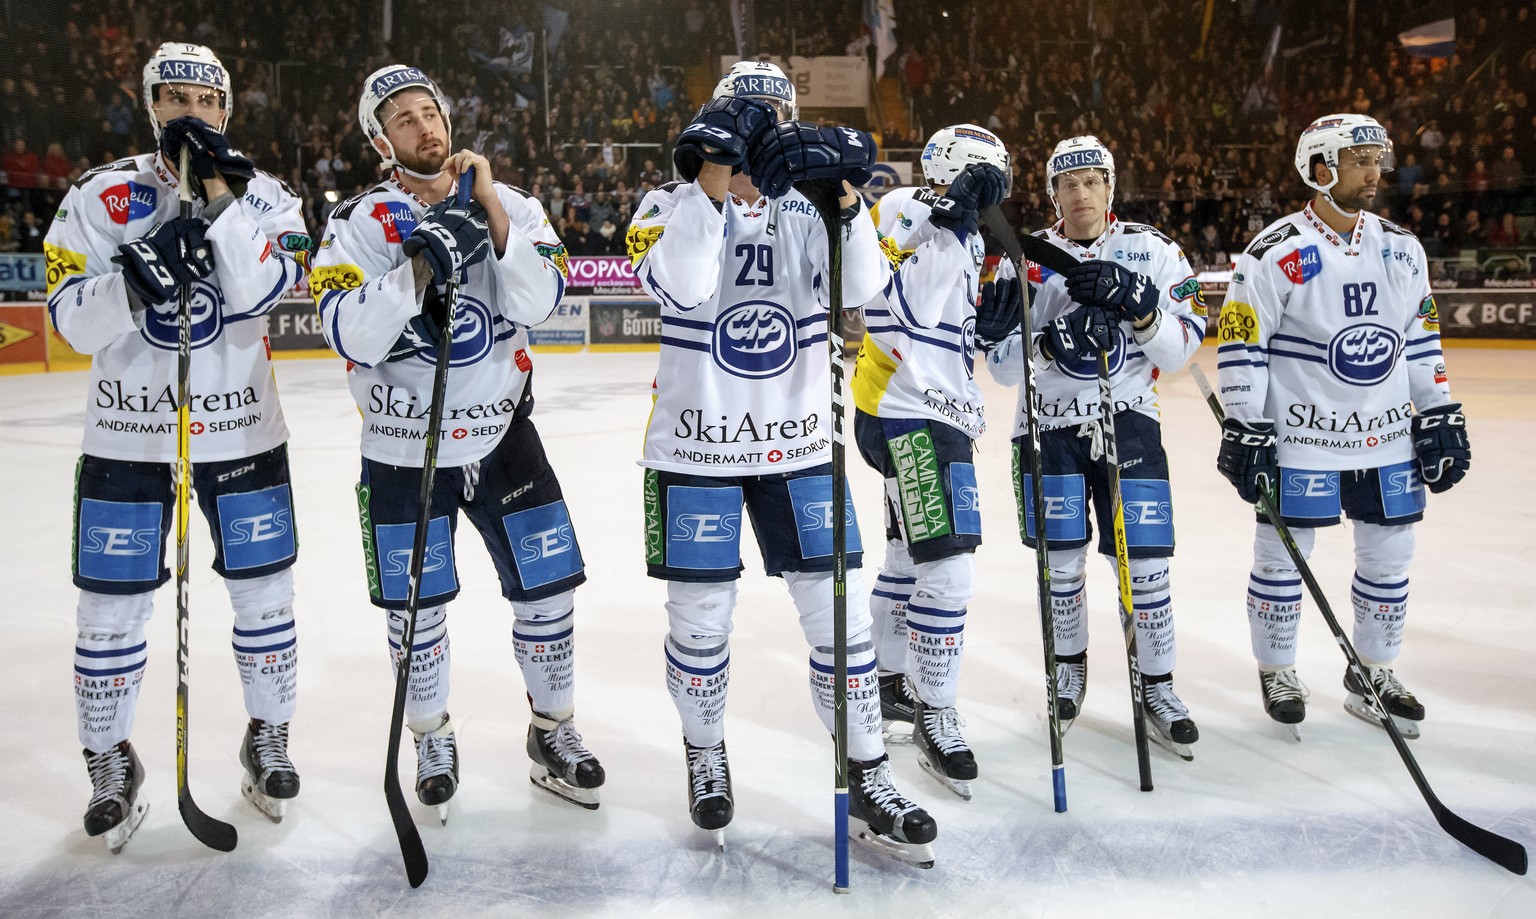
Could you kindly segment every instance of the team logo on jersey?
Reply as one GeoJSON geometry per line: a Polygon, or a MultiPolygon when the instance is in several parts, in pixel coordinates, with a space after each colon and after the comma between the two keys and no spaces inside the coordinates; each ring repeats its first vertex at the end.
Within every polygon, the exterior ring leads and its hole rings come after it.
{"type": "Polygon", "coordinates": [[[1328,362],[1331,372],[1341,381],[1351,385],[1366,386],[1378,384],[1387,378],[1395,365],[1401,342],[1399,334],[1384,326],[1373,324],[1363,324],[1340,331],[1329,344],[1328,362]]]}
{"type": "Polygon", "coordinates": [[[1438,333],[1440,325],[1437,308],[1434,298],[1430,294],[1419,304],[1418,317],[1421,321],[1423,330],[1438,333]]]}
{"type": "Polygon", "coordinates": [[[309,283],[310,296],[318,300],[327,291],[350,290],[361,286],[363,282],[362,270],[359,266],[348,264],[337,264],[317,267],[310,276],[309,283]]]}
{"type": "Polygon", "coordinates": [[[655,245],[664,231],[665,225],[656,225],[645,227],[633,223],[625,236],[627,252],[632,266],[637,266],[651,247],[655,245]]]}
{"type": "Polygon", "coordinates": [[[720,315],[716,322],[712,352],[717,365],[732,375],[749,379],[759,379],[778,376],[792,365],[797,353],[794,315],[785,307],[767,300],[751,300],[733,306],[720,315]]]}
{"type": "Polygon", "coordinates": [[[44,246],[46,273],[46,289],[50,296],[61,282],[68,276],[85,273],[86,255],[55,246],[45,241],[44,246]]]}
{"type": "Polygon", "coordinates": [[[417,218],[408,204],[396,201],[387,201],[374,204],[372,215],[383,227],[385,237],[388,242],[398,244],[411,235],[417,225],[417,218]]]}
{"type": "Polygon", "coordinates": [[[551,261],[564,278],[570,279],[570,272],[567,248],[561,243],[536,243],[535,248],[540,256],[551,261]]]}
{"type": "Polygon", "coordinates": [[[1277,263],[1291,283],[1298,285],[1304,284],[1319,274],[1322,266],[1320,252],[1314,244],[1297,250],[1279,259],[1277,263]]]}
{"type": "MultiPolygon", "coordinates": [[[[222,292],[212,284],[199,280],[191,285],[190,307],[191,319],[191,347],[195,350],[206,346],[218,338],[222,331],[224,298],[222,292]]],[[[179,338],[177,313],[173,307],[164,312],[151,308],[144,311],[144,325],[140,335],[152,346],[166,350],[177,350],[179,338]]]]}
{"type": "MultiPolygon", "coordinates": [[[[453,331],[449,362],[452,367],[464,366],[476,363],[488,356],[494,343],[492,318],[490,310],[480,300],[464,295],[461,290],[453,323],[453,331]]],[[[425,363],[435,365],[437,357],[435,343],[420,339],[416,332],[408,328],[406,334],[416,340],[418,349],[415,353],[415,358],[425,363]]]]}
{"type": "Polygon", "coordinates": [[[968,379],[974,379],[974,366],[976,354],[975,332],[976,322],[974,316],[965,320],[961,328],[961,334],[963,365],[968,379]]]}
{"type": "Polygon", "coordinates": [[[157,206],[158,192],[154,187],[130,181],[112,187],[102,192],[99,196],[111,220],[120,225],[125,225],[131,221],[152,216],[157,206]]]}
{"type": "MultiPolygon", "coordinates": [[[[1057,361],[1055,366],[1068,377],[1076,380],[1093,381],[1098,380],[1098,357],[1094,356],[1082,356],[1070,361],[1057,361]]],[[[1123,369],[1127,354],[1127,343],[1125,335],[1117,325],[1114,329],[1114,347],[1107,355],[1110,376],[1117,374],[1123,369]]]]}

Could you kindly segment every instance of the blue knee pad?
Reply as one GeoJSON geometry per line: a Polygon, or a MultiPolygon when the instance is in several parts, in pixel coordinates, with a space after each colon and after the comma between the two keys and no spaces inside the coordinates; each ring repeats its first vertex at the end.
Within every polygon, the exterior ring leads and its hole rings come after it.
{"type": "Polygon", "coordinates": [[[1163,479],[1127,479],[1121,478],[1120,487],[1128,548],[1173,549],[1174,535],[1170,483],[1163,479]]]}
{"type": "MultiPolygon", "coordinates": [[[[833,524],[832,477],[818,475],[792,479],[787,484],[797,530],[801,557],[807,560],[831,556],[833,551],[833,524]]],[[[847,553],[863,551],[853,502],[849,494],[846,501],[844,517],[847,553]]]]}
{"type": "Polygon", "coordinates": [[[163,555],[162,526],[165,508],[160,502],[122,502],[82,498],[80,502],[75,560],[76,580],[83,588],[100,593],[129,594],[152,591],[169,577],[162,566],[163,555]]]}
{"type": "Polygon", "coordinates": [[[219,525],[217,535],[221,542],[224,567],[231,574],[292,562],[296,556],[297,544],[290,488],[286,483],[254,491],[219,495],[216,499],[219,525]]]}
{"type": "Polygon", "coordinates": [[[741,568],[740,545],[742,519],[743,493],[739,486],[718,487],[669,485],[666,493],[665,567],[706,574],[733,574],[741,568]]]}
{"type": "Polygon", "coordinates": [[[585,568],[565,502],[561,499],[544,505],[514,512],[503,517],[502,522],[523,590],[527,592],[581,574],[585,568]]]}

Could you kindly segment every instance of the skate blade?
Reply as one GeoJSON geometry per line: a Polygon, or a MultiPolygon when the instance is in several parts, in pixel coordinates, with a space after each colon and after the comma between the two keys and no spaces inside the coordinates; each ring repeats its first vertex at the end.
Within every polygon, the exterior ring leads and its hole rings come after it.
{"type": "Polygon", "coordinates": [[[913,744],[913,726],[911,722],[884,720],[882,724],[882,737],[886,745],[894,745],[901,746],[913,744]]]}
{"type": "Polygon", "coordinates": [[[287,799],[280,799],[271,797],[257,789],[255,782],[247,775],[242,778],[241,789],[243,796],[275,824],[280,824],[285,816],[287,799]]]}
{"type": "Polygon", "coordinates": [[[536,763],[530,767],[530,782],[569,802],[589,810],[599,809],[600,801],[598,790],[582,788],[573,785],[549,771],[546,767],[536,763]]]}
{"type": "Polygon", "coordinates": [[[1173,741],[1171,737],[1166,736],[1160,733],[1155,728],[1147,731],[1148,738],[1159,745],[1172,752],[1186,762],[1193,761],[1194,757],[1192,745],[1173,741]]]}
{"type": "Polygon", "coordinates": [[[724,828],[706,831],[710,834],[718,851],[723,852],[726,850],[726,838],[724,828]]]}
{"type": "Polygon", "coordinates": [[[919,765],[930,775],[963,800],[968,801],[972,798],[971,780],[957,779],[945,775],[939,767],[926,755],[920,749],[918,757],[919,765]]]}
{"type": "MultiPolygon", "coordinates": [[[[1352,693],[1347,693],[1343,704],[1347,711],[1366,722],[1384,728],[1379,710],[1362,696],[1352,693]]],[[[1417,739],[1421,733],[1420,723],[1392,714],[1391,719],[1404,739],[1417,739]]]]}
{"type": "Polygon", "coordinates": [[[445,802],[441,804],[432,806],[440,821],[440,825],[446,826],[449,818],[450,810],[450,802],[445,802]]]}
{"type": "Polygon", "coordinates": [[[849,837],[872,850],[906,864],[923,869],[930,869],[936,864],[931,845],[926,843],[922,844],[904,843],[893,838],[876,833],[863,821],[849,815],[849,837]]]}
{"type": "Polygon", "coordinates": [[[125,819],[116,826],[103,834],[106,846],[111,854],[119,854],[141,823],[149,807],[148,802],[137,802],[130,810],[125,819]]]}

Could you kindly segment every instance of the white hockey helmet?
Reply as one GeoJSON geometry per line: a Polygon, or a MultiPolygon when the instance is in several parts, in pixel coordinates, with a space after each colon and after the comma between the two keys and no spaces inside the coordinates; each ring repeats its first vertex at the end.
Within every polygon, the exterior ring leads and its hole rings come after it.
{"type": "Polygon", "coordinates": [[[229,73],[217,56],[206,46],[179,42],[165,42],[155,52],[143,68],[143,99],[157,143],[161,132],[161,126],[154,110],[156,87],[166,84],[191,84],[211,87],[219,91],[222,97],[223,119],[215,128],[222,134],[229,123],[233,101],[229,73]]]}
{"type": "Polygon", "coordinates": [[[1001,170],[1005,178],[1004,199],[1011,195],[1012,177],[1011,158],[1005,145],[995,134],[974,124],[963,124],[942,128],[931,136],[921,155],[923,174],[931,185],[949,185],[971,163],[988,163],[1001,170]]]}
{"type": "Polygon", "coordinates": [[[1306,185],[1326,195],[1338,181],[1339,150],[1363,146],[1379,146],[1382,151],[1380,166],[1383,173],[1390,172],[1394,165],[1393,144],[1385,128],[1373,118],[1364,115],[1350,113],[1327,115],[1317,119],[1304,129],[1299,139],[1295,154],[1294,165],[1306,185]],[[1313,161],[1319,155],[1333,176],[1326,185],[1319,185],[1314,177],[1313,161]]]}
{"type": "Polygon", "coordinates": [[[419,69],[410,65],[392,64],[376,70],[365,81],[358,107],[358,118],[364,134],[372,145],[375,139],[382,140],[387,152],[381,154],[385,166],[397,166],[394,149],[384,132],[384,126],[378,116],[380,108],[392,95],[407,89],[420,89],[430,93],[438,107],[448,132],[449,148],[451,149],[452,129],[449,100],[436,84],[419,69]]]}
{"type": "Polygon", "coordinates": [[[1116,175],[1113,155],[1097,137],[1092,135],[1082,135],[1062,140],[1056,145],[1047,163],[1046,174],[1048,195],[1056,210],[1057,216],[1061,217],[1061,208],[1056,199],[1055,179],[1059,174],[1085,169],[1098,169],[1103,171],[1108,185],[1107,207],[1112,209],[1116,175]]]}
{"type": "Polygon", "coordinates": [[[743,97],[763,101],[776,109],[781,120],[798,120],[798,108],[794,85],[781,68],[770,61],[739,61],[718,81],[711,98],[732,97],[743,97]]]}

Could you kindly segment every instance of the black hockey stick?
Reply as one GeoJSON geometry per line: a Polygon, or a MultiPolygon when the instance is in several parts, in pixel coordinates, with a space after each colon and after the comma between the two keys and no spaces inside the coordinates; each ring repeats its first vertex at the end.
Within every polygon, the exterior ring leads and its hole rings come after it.
{"type": "MultiPolygon", "coordinates": [[[[1432,790],[1372,681],[1365,676],[1364,666],[1333,612],[1307,561],[1282,517],[1271,493],[1261,488],[1259,492],[1259,506],[1279,536],[1358,681],[1365,686],[1382,716],[1380,721],[1439,826],[1449,835],[1473,851],[1517,875],[1526,875],[1528,859],[1526,849],[1517,842],[1471,823],[1453,812],[1442,803],[1432,790]]],[[[1218,422],[1225,421],[1224,409],[1198,364],[1191,364],[1191,373],[1218,422]]]]}
{"type": "MultiPolygon", "coordinates": [[[[1054,808],[1059,813],[1067,810],[1064,770],[1064,757],[1059,709],[1049,565],[1049,550],[1045,530],[1046,511],[1040,448],[1039,416],[1036,401],[1033,364],[1030,353],[1031,303],[1028,282],[1028,266],[1018,237],[997,205],[982,211],[983,221],[1015,265],[1022,297],[1021,344],[1024,369],[1023,389],[1029,454],[1028,459],[1031,482],[1030,500],[1036,525],[1035,548],[1039,609],[1047,688],[1047,708],[1054,808]]],[[[1025,498],[1020,487],[1019,498],[1021,505],[1025,498]]]]}
{"type": "MultiPolygon", "coordinates": [[[[227,852],[235,849],[238,839],[236,827],[205,814],[193,800],[188,781],[189,623],[189,549],[188,534],[191,480],[190,441],[191,286],[183,283],[179,290],[177,365],[177,420],[176,501],[175,517],[177,548],[176,573],[178,678],[176,700],[177,722],[177,750],[176,757],[178,808],[185,825],[198,841],[215,850],[227,852]]],[[[190,148],[183,144],[180,156],[178,181],[179,216],[191,220],[193,199],[190,172],[190,148]]],[[[185,250],[185,240],[178,243],[185,250]]]]}
{"type": "MultiPolygon", "coordinates": [[[[398,839],[410,887],[419,887],[426,878],[429,866],[423,842],[409,810],[399,779],[399,751],[403,734],[404,712],[431,515],[431,499],[436,472],[439,431],[442,421],[453,337],[453,328],[459,300],[459,279],[455,276],[447,281],[445,320],[436,344],[437,354],[427,424],[418,511],[409,568],[407,604],[401,633],[384,780],[385,797],[398,839]]],[[[456,200],[467,206],[475,172],[472,166],[459,178],[456,200]]]]}
{"type": "Polygon", "coordinates": [[[846,474],[843,391],[844,367],[842,308],[842,246],[843,226],[840,213],[841,181],[824,180],[804,183],[796,187],[816,208],[826,228],[829,255],[828,280],[832,431],[831,454],[834,662],[833,695],[835,764],[834,788],[835,862],[834,892],[845,893],[849,890],[849,846],[848,841],[849,795],[847,689],[846,474]]]}

